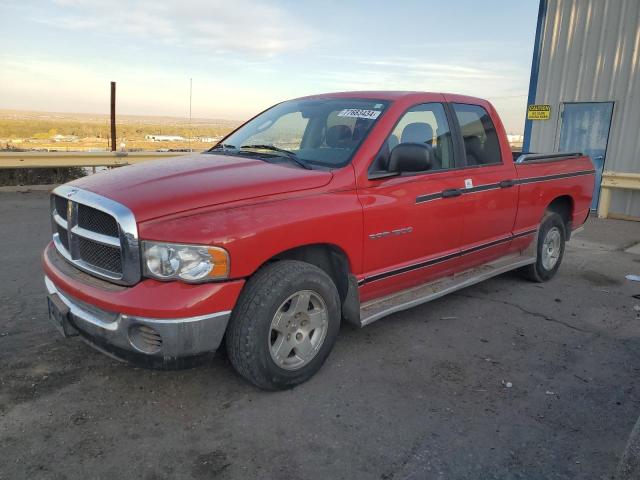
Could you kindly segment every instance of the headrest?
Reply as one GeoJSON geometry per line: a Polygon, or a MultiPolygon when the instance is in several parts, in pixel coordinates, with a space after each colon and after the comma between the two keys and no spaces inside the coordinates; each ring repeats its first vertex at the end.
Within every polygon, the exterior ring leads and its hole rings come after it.
{"type": "Polygon", "coordinates": [[[336,148],[343,148],[347,147],[351,140],[352,133],[350,128],[345,125],[334,125],[327,130],[326,137],[326,143],[329,147],[336,148]]]}
{"type": "Polygon", "coordinates": [[[433,139],[433,129],[428,123],[420,122],[415,122],[407,125],[404,128],[401,135],[400,143],[431,143],[433,139]]]}
{"type": "Polygon", "coordinates": [[[481,164],[485,163],[483,159],[482,143],[478,136],[464,136],[464,142],[467,160],[468,164],[481,164]]]}
{"type": "Polygon", "coordinates": [[[480,138],[477,136],[465,136],[464,141],[465,147],[468,153],[477,154],[481,153],[482,147],[480,138]]]}
{"type": "Polygon", "coordinates": [[[365,135],[370,127],[373,120],[360,118],[355,122],[352,138],[355,142],[359,142],[365,135]]]}

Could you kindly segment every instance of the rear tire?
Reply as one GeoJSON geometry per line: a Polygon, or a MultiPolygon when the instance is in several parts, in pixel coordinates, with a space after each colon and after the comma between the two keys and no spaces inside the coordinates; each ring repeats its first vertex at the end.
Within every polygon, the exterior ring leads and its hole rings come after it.
{"type": "Polygon", "coordinates": [[[232,314],[226,335],[226,347],[229,359],[236,370],[244,377],[258,387],[269,390],[288,389],[306,381],[318,371],[330,353],[338,333],[341,319],[339,294],[331,278],[321,268],[299,261],[285,260],[273,263],[259,270],[247,283],[232,314]]]}
{"type": "Polygon", "coordinates": [[[557,213],[548,211],[543,218],[538,233],[538,241],[536,249],[536,262],[522,269],[521,272],[525,278],[537,282],[545,282],[553,278],[558,270],[562,261],[565,249],[566,227],[562,217],[557,213]]]}

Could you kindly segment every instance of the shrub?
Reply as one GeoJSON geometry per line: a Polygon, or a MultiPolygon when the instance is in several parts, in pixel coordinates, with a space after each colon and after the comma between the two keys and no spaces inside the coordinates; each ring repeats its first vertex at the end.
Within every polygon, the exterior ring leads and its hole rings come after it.
{"type": "Polygon", "coordinates": [[[85,170],[81,167],[64,167],[62,168],[6,169],[0,169],[0,186],[31,185],[54,184],[61,184],[80,177],[85,176],[85,170]]]}

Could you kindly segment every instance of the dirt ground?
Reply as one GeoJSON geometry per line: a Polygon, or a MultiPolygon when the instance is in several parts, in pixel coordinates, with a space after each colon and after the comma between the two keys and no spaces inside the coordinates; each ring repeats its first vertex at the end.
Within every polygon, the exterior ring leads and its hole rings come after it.
{"type": "Polygon", "coordinates": [[[412,310],[397,314],[360,330],[345,325],[331,356],[316,378],[290,391],[269,394],[252,387],[235,374],[224,355],[217,354],[194,369],[168,372],[139,369],[111,360],[76,338],[64,340],[48,322],[39,256],[51,233],[45,192],[0,193],[0,239],[3,246],[0,296],[0,479],[312,479],[610,479],[640,411],[640,303],[640,284],[624,279],[625,274],[640,273],[640,256],[623,251],[640,240],[640,223],[590,220],[584,233],[571,242],[558,277],[546,284],[533,284],[510,273],[412,310]]]}

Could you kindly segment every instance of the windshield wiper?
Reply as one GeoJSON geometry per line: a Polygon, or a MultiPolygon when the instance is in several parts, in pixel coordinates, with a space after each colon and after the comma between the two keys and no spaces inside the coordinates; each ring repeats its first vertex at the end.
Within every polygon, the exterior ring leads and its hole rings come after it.
{"type": "Polygon", "coordinates": [[[291,160],[303,168],[308,169],[312,169],[310,166],[297,156],[294,152],[271,145],[265,144],[257,144],[253,145],[242,145],[239,149],[261,149],[268,150],[276,152],[283,154],[283,158],[287,158],[291,160]]]}
{"type": "Polygon", "coordinates": [[[218,144],[213,147],[209,150],[215,150],[219,149],[228,150],[234,150],[237,148],[233,145],[227,144],[218,144]]]}

